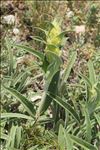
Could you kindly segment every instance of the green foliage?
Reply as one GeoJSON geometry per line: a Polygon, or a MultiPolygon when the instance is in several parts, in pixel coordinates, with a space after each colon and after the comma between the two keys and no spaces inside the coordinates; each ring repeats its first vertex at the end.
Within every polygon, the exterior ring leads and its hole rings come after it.
{"type": "MultiPolygon", "coordinates": [[[[62,55],[62,51],[63,41],[65,40],[64,36],[67,32],[67,30],[62,32],[61,29],[61,22],[56,19],[54,19],[49,25],[46,30],[39,27],[33,29],[38,29],[40,34],[44,34],[43,37],[39,36],[33,36],[32,38],[37,42],[43,43],[43,51],[36,50],[31,46],[27,46],[23,44],[17,44],[6,38],[5,43],[5,49],[7,49],[8,61],[6,73],[2,76],[2,88],[1,92],[2,96],[1,109],[1,141],[2,149],[7,150],[67,150],[65,149],[71,150],[75,149],[80,150],[95,150],[99,149],[100,141],[100,133],[99,129],[100,123],[100,83],[99,76],[95,67],[97,63],[99,58],[92,60],[88,60],[86,67],[88,68],[84,73],[80,71],[76,72],[76,64],[79,58],[78,54],[79,54],[78,50],[75,48],[80,46],[75,44],[70,51],[68,56],[67,65],[63,64],[61,53],[62,55]],[[23,55],[29,54],[33,57],[36,57],[29,66],[25,64],[21,64],[19,68],[18,67],[16,52],[19,56],[21,52],[23,55]],[[73,84],[71,78],[73,79],[75,74],[76,80],[73,84]],[[39,86],[37,90],[34,87],[35,83],[39,86]],[[42,80],[42,89],[40,86],[41,82],[38,82],[42,80]]],[[[88,13],[87,20],[87,24],[92,27],[94,26],[93,17],[96,25],[97,20],[96,14],[97,12],[97,7],[94,5],[92,5],[88,13]]],[[[76,24],[79,22],[78,17],[74,17],[76,24]]],[[[39,6],[38,1],[33,3],[39,6]]]]}
{"type": "Polygon", "coordinates": [[[92,145],[86,141],[81,139],[76,136],[68,134],[66,130],[64,129],[62,125],[61,124],[59,128],[58,141],[59,145],[61,150],[68,148],[66,149],[71,150],[74,148],[74,143],[75,143],[81,147],[82,148],[89,150],[91,149],[92,150],[97,150],[97,148],[96,148],[92,145]]]}
{"type": "MultiPolygon", "coordinates": [[[[44,122],[47,120],[43,119],[44,120],[40,121],[40,116],[44,114],[49,107],[51,107],[53,116],[53,122],[51,122],[54,127],[54,129],[58,126],[58,131],[56,128],[56,132],[58,132],[58,143],[61,150],[68,148],[68,149],[72,149],[75,147],[79,148],[81,147],[85,149],[91,149],[95,150],[96,148],[95,146],[91,144],[92,139],[93,141],[93,136],[91,135],[95,134],[94,139],[99,138],[98,133],[93,133],[92,129],[98,130],[98,129],[95,122],[99,123],[99,116],[94,114],[96,113],[98,114],[98,107],[100,106],[99,101],[100,97],[100,93],[98,87],[99,83],[96,77],[92,61],[90,60],[89,59],[88,65],[89,73],[89,77],[87,77],[81,74],[80,75],[85,83],[85,86],[83,85],[86,95],[86,101],[83,100],[79,102],[74,104],[73,100],[69,99],[67,100],[65,96],[66,94],[66,90],[64,89],[68,88],[65,84],[68,78],[77,56],[75,52],[72,55],[67,66],[61,75],[62,70],[61,69],[61,62],[58,56],[50,51],[50,55],[52,56],[52,63],[48,62],[47,67],[47,68],[44,73],[44,70],[43,65],[41,65],[42,71],[43,69],[45,82],[44,94],[40,103],[39,102],[38,110],[35,109],[32,103],[19,92],[16,89],[8,87],[3,86],[4,89],[13,96],[16,97],[19,102],[22,103],[25,108],[26,112],[31,116],[27,116],[23,114],[18,113],[12,114],[14,113],[2,113],[2,119],[5,118],[24,118],[29,120],[33,118],[33,124],[37,124],[38,122],[44,122]],[[61,119],[64,126],[64,129],[60,122],[60,118],[61,119]],[[73,128],[77,126],[75,129],[73,128]],[[70,141],[70,145],[69,143],[68,141],[70,141]]],[[[13,136],[14,141],[11,142],[10,139],[7,143],[7,147],[12,148],[16,148],[15,144],[16,131],[17,129],[13,125],[9,136],[13,136]],[[12,135],[12,131],[13,131],[13,135],[12,135]]],[[[42,64],[47,60],[42,58],[46,58],[46,55],[42,53],[37,53],[31,49],[32,54],[37,56],[42,64]]],[[[17,48],[24,48],[27,52],[27,49],[30,53],[30,48],[28,48],[24,46],[17,46],[17,48]]],[[[2,132],[2,137],[3,139],[7,139],[5,134],[3,133],[2,132]]],[[[97,146],[99,145],[98,140],[97,142],[97,146]]],[[[19,132],[16,132],[21,134],[20,130],[19,132]]],[[[20,140],[19,138],[18,141],[20,140]]]]}
{"type": "Polygon", "coordinates": [[[16,90],[12,88],[8,88],[4,87],[7,91],[8,92],[9,92],[19,100],[24,106],[26,110],[29,114],[31,116],[34,118],[35,114],[35,110],[33,104],[22,95],[17,91],[16,90]]]}
{"type": "MultiPolygon", "coordinates": [[[[6,142],[5,147],[7,150],[11,150],[18,149],[20,148],[20,144],[22,136],[21,131],[22,133],[22,128],[23,127],[19,126],[20,127],[12,125],[12,127],[11,127],[8,137],[10,138],[6,138],[6,142]]],[[[3,137],[1,136],[1,138],[5,138],[3,137]]]]}
{"type": "Polygon", "coordinates": [[[98,8],[96,4],[92,4],[88,13],[87,18],[87,24],[90,26],[94,26],[97,22],[97,18],[98,8]]]}
{"type": "Polygon", "coordinates": [[[29,116],[23,114],[15,113],[1,113],[1,119],[4,118],[18,118],[29,119],[33,120],[33,118],[29,116]]]}

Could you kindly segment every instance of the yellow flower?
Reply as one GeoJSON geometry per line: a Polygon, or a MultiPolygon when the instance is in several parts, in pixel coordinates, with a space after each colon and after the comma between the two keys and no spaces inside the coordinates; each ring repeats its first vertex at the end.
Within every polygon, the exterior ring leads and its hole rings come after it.
{"type": "Polygon", "coordinates": [[[51,38],[50,37],[47,39],[47,43],[53,45],[60,45],[61,43],[61,39],[59,37],[55,36],[51,38]]]}
{"type": "Polygon", "coordinates": [[[61,33],[61,29],[60,24],[55,18],[54,21],[52,23],[53,27],[52,28],[48,33],[47,38],[47,45],[45,51],[51,51],[55,53],[56,55],[60,56],[61,55],[61,51],[59,47],[61,45],[62,41],[62,40],[59,36],[61,33]],[[54,45],[55,46],[50,46],[50,45],[54,45]]]}
{"type": "Polygon", "coordinates": [[[49,33],[50,38],[51,37],[54,37],[60,34],[61,32],[60,26],[58,25],[56,26],[54,26],[49,33]]]}

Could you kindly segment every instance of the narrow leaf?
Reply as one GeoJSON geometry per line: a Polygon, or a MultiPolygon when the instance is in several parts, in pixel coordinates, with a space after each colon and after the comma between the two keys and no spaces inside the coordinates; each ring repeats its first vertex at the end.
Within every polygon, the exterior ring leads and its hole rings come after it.
{"type": "Polygon", "coordinates": [[[13,86],[14,86],[22,79],[20,78],[24,78],[23,77],[26,73],[29,74],[31,70],[35,69],[33,68],[34,66],[31,67],[29,67],[25,69],[25,71],[20,73],[13,77],[14,78],[13,81],[13,86]]]}
{"type": "Polygon", "coordinates": [[[34,29],[37,29],[43,32],[47,35],[47,31],[39,27],[34,27],[34,29]]]}
{"type": "Polygon", "coordinates": [[[3,86],[6,90],[8,92],[15,97],[22,103],[26,110],[29,114],[30,115],[34,118],[35,112],[35,110],[33,104],[19,92],[16,90],[12,88],[8,88],[4,86],[3,86]]]}
{"type": "Polygon", "coordinates": [[[63,127],[60,123],[59,129],[58,138],[58,145],[59,143],[60,150],[64,150],[65,148],[65,144],[64,131],[63,127]]]}
{"type": "Polygon", "coordinates": [[[37,36],[32,36],[32,39],[43,43],[46,44],[46,41],[45,41],[41,38],[37,36]]]}
{"type": "Polygon", "coordinates": [[[68,150],[73,150],[73,143],[69,135],[66,131],[67,130],[64,130],[64,134],[66,142],[66,146],[68,150]]]}
{"type": "Polygon", "coordinates": [[[94,69],[93,64],[91,60],[89,60],[88,64],[89,74],[89,78],[92,85],[93,86],[96,82],[96,75],[94,69]]]}
{"type": "MultiPolygon", "coordinates": [[[[46,87],[45,92],[44,90],[43,96],[41,101],[37,112],[37,116],[39,116],[45,112],[50,105],[51,101],[52,102],[53,99],[54,98],[49,95],[48,94],[49,91],[53,97],[53,94],[56,95],[57,89],[59,78],[60,71],[59,73],[59,71],[57,72],[56,73],[53,77],[49,85],[49,87],[46,87]]],[[[47,84],[46,86],[48,86],[47,84]]]]}
{"type": "Polygon", "coordinates": [[[9,138],[7,142],[7,147],[10,148],[8,147],[14,148],[15,140],[15,138],[17,126],[12,126],[10,130],[9,138]]]}
{"type": "Polygon", "coordinates": [[[23,114],[17,113],[1,113],[1,119],[6,118],[21,118],[26,119],[33,120],[33,118],[29,116],[23,114]]]}
{"type": "Polygon", "coordinates": [[[77,137],[73,135],[70,135],[70,136],[73,141],[74,142],[78,145],[85,149],[85,150],[89,149],[87,150],[97,150],[97,148],[91,144],[84,140],[77,137]]]}
{"type": "Polygon", "coordinates": [[[100,111],[99,114],[97,114],[95,113],[94,115],[100,127],[100,111]]]}
{"type": "Polygon", "coordinates": [[[37,150],[38,146],[39,145],[34,145],[36,146],[33,146],[27,150],[37,150]]]}
{"type": "Polygon", "coordinates": [[[52,99],[55,101],[62,107],[71,114],[78,123],[80,122],[80,119],[78,115],[74,109],[73,109],[71,105],[61,99],[60,97],[56,96],[57,97],[52,99]]]}
{"type": "Polygon", "coordinates": [[[85,117],[86,129],[86,139],[90,144],[91,142],[91,137],[92,139],[91,134],[91,123],[89,114],[88,109],[85,109],[88,107],[84,108],[85,117]]]}
{"type": "Polygon", "coordinates": [[[37,57],[41,60],[43,61],[44,59],[44,54],[42,52],[35,50],[32,48],[26,47],[28,46],[18,45],[14,45],[14,47],[23,49],[24,50],[32,54],[37,57]]]}
{"type": "Polygon", "coordinates": [[[11,76],[13,72],[13,49],[12,51],[10,39],[6,39],[6,46],[8,50],[9,56],[9,75],[11,76]]]}
{"type": "Polygon", "coordinates": [[[92,85],[90,81],[87,77],[80,73],[79,75],[81,76],[88,87],[92,87],[92,85]]]}
{"type": "Polygon", "coordinates": [[[61,88],[62,88],[64,84],[67,80],[71,71],[72,68],[75,62],[77,54],[78,53],[74,52],[71,57],[67,66],[66,65],[66,69],[64,71],[63,78],[62,76],[61,88]]]}
{"type": "Polygon", "coordinates": [[[20,148],[21,139],[22,135],[22,127],[20,125],[18,128],[17,126],[16,135],[16,142],[15,145],[16,143],[16,148],[20,148]]]}
{"type": "Polygon", "coordinates": [[[21,92],[23,89],[28,76],[27,72],[26,74],[23,75],[23,78],[22,78],[20,83],[17,89],[17,90],[21,92]]]}
{"type": "Polygon", "coordinates": [[[8,135],[3,133],[1,133],[0,138],[1,139],[7,140],[8,139],[8,135]]]}

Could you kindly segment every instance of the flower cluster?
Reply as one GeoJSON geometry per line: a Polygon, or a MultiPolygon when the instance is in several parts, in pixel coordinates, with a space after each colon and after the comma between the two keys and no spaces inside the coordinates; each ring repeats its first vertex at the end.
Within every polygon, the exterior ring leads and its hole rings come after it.
{"type": "Polygon", "coordinates": [[[62,37],[60,37],[61,31],[60,23],[56,20],[58,19],[54,19],[52,23],[52,27],[48,33],[47,36],[47,40],[46,38],[47,41],[46,52],[49,51],[51,51],[55,53],[56,55],[61,56],[61,52],[60,48],[62,41],[62,37]]]}

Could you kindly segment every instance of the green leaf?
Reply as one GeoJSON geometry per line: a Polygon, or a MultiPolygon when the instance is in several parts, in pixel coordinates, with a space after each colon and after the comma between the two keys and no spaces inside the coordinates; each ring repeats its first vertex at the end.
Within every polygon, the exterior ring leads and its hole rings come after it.
{"type": "MultiPolygon", "coordinates": [[[[59,48],[59,45],[58,46],[53,44],[47,44],[47,46],[45,50],[46,56],[49,62],[52,62],[52,58],[54,58],[54,53],[56,58],[58,56],[60,58],[61,55],[61,49],[59,48]],[[51,53],[51,54],[50,54],[51,53]],[[53,56],[53,57],[52,56],[53,56]]],[[[54,60],[54,59],[53,60],[54,60]]]]}
{"type": "Polygon", "coordinates": [[[66,143],[65,142],[64,133],[64,129],[62,125],[60,124],[59,128],[58,137],[58,142],[60,149],[61,150],[65,150],[66,144],[65,146],[66,143]]]}
{"type": "Polygon", "coordinates": [[[16,132],[17,126],[12,126],[10,130],[9,139],[8,137],[7,145],[6,143],[7,148],[12,147],[10,148],[14,148],[15,140],[16,132]]]}
{"type": "Polygon", "coordinates": [[[47,31],[39,27],[34,27],[34,29],[37,29],[45,33],[45,35],[47,35],[47,31]]]}
{"type": "Polygon", "coordinates": [[[39,116],[45,112],[50,105],[50,103],[51,103],[53,98],[49,95],[48,94],[49,91],[53,97],[53,94],[56,95],[57,89],[59,78],[60,71],[56,72],[56,73],[52,79],[49,85],[49,88],[47,84],[46,87],[44,88],[46,88],[43,94],[42,100],[41,101],[37,112],[37,116],[39,116]]]}
{"type": "Polygon", "coordinates": [[[73,144],[71,139],[69,135],[65,129],[64,128],[62,124],[60,124],[59,129],[58,138],[58,142],[60,149],[61,150],[66,150],[64,149],[72,150],[73,148],[73,144]]]}
{"type": "Polygon", "coordinates": [[[97,150],[97,148],[91,144],[84,140],[77,137],[73,135],[70,135],[71,138],[74,143],[75,141],[75,143],[83,148],[85,149],[83,150],[88,150],[86,149],[91,150],[97,150]]]}
{"type": "Polygon", "coordinates": [[[56,36],[59,37],[61,39],[63,39],[65,35],[69,30],[67,31],[67,30],[62,32],[58,35],[56,36]]]}
{"type": "Polygon", "coordinates": [[[52,97],[51,97],[47,94],[48,92],[52,94],[52,92],[55,96],[56,94],[58,89],[58,85],[60,74],[60,68],[61,62],[61,58],[57,56],[57,55],[52,52],[48,52],[48,53],[52,59],[52,63],[47,67],[46,74],[45,90],[43,94],[42,100],[41,101],[37,112],[37,116],[39,116],[39,115],[44,113],[50,105],[50,104],[52,101],[52,97]]]}
{"type": "Polygon", "coordinates": [[[6,90],[8,92],[15,97],[22,103],[26,110],[29,114],[30,115],[34,118],[35,112],[35,110],[33,104],[19,92],[16,90],[12,88],[8,88],[4,86],[3,86],[6,90]]]}
{"type": "Polygon", "coordinates": [[[50,80],[51,81],[53,77],[56,73],[57,72],[60,70],[60,65],[61,67],[62,62],[61,58],[53,52],[49,51],[47,52],[46,53],[46,57],[48,54],[48,58],[49,57],[51,61],[46,70],[46,80],[47,84],[50,84],[50,80]]]}
{"type": "Polygon", "coordinates": [[[20,78],[24,78],[23,77],[26,73],[29,74],[30,74],[30,71],[34,69],[34,66],[30,67],[29,67],[24,70],[24,72],[22,72],[13,77],[14,78],[13,81],[13,86],[14,86],[22,79],[20,78]]]}
{"type": "Polygon", "coordinates": [[[6,147],[10,150],[11,149],[12,150],[16,150],[20,148],[20,144],[22,135],[21,130],[22,132],[22,127],[14,126],[12,126],[10,130],[9,137],[9,138],[5,140],[7,140],[6,143],[6,147]]]}
{"type": "Polygon", "coordinates": [[[96,82],[96,75],[94,69],[93,64],[91,60],[90,59],[88,63],[89,75],[89,79],[92,85],[93,86],[96,82]]]}
{"type": "Polygon", "coordinates": [[[26,47],[28,46],[18,45],[14,45],[14,47],[23,49],[24,50],[32,54],[37,57],[41,60],[43,61],[44,59],[44,54],[42,52],[35,50],[32,48],[26,47]]]}
{"type": "Polygon", "coordinates": [[[67,130],[64,130],[64,134],[66,142],[66,146],[68,150],[73,150],[73,143],[69,135],[66,131],[67,130]]]}
{"type": "Polygon", "coordinates": [[[22,76],[24,77],[22,78],[20,83],[18,87],[17,86],[17,90],[21,92],[23,89],[28,76],[28,73],[26,73],[22,76]]]}
{"type": "Polygon", "coordinates": [[[100,111],[99,114],[97,114],[95,113],[94,115],[100,127],[100,111]]]}
{"type": "Polygon", "coordinates": [[[100,88],[98,88],[100,87],[96,88],[97,95],[96,102],[99,106],[100,104],[100,88]]]}
{"type": "Polygon", "coordinates": [[[33,146],[27,150],[37,150],[38,146],[39,145],[34,145],[36,146],[33,146]]]}
{"type": "Polygon", "coordinates": [[[43,43],[46,44],[46,41],[45,41],[41,38],[38,36],[32,36],[32,39],[43,43]]]}
{"type": "Polygon", "coordinates": [[[1,133],[0,138],[1,139],[7,140],[8,139],[8,135],[3,133],[1,133]]]}
{"type": "Polygon", "coordinates": [[[79,74],[83,79],[87,86],[90,88],[92,87],[92,85],[90,81],[87,77],[80,73],[79,74]]]}
{"type": "Polygon", "coordinates": [[[86,131],[86,139],[90,144],[91,142],[92,137],[91,134],[91,124],[90,117],[87,107],[84,108],[85,117],[86,131]]]}
{"type": "Polygon", "coordinates": [[[66,102],[62,100],[63,99],[57,96],[55,97],[57,98],[54,98],[52,97],[54,101],[55,101],[62,107],[71,114],[78,123],[80,122],[80,119],[78,115],[71,105],[66,102]]]}
{"type": "Polygon", "coordinates": [[[10,39],[6,39],[5,42],[6,42],[6,46],[8,50],[9,56],[9,75],[11,76],[13,72],[13,51],[11,47],[11,43],[10,39]]]}
{"type": "Polygon", "coordinates": [[[74,52],[73,53],[69,61],[68,65],[67,65],[65,70],[64,71],[61,84],[61,90],[63,88],[64,84],[67,80],[71,71],[72,68],[75,62],[77,54],[78,53],[74,52]]]}
{"type": "Polygon", "coordinates": [[[16,148],[20,148],[20,146],[22,135],[22,127],[20,125],[18,128],[17,126],[16,135],[16,139],[15,146],[16,148]]]}
{"type": "Polygon", "coordinates": [[[6,118],[21,118],[26,119],[33,120],[33,118],[29,116],[23,114],[17,113],[1,113],[1,119],[6,118]]]}
{"type": "Polygon", "coordinates": [[[47,44],[47,49],[45,51],[55,52],[54,51],[53,49],[57,48],[57,46],[52,44],[48,44],[47,42],[46,46],[47,44]]]}

